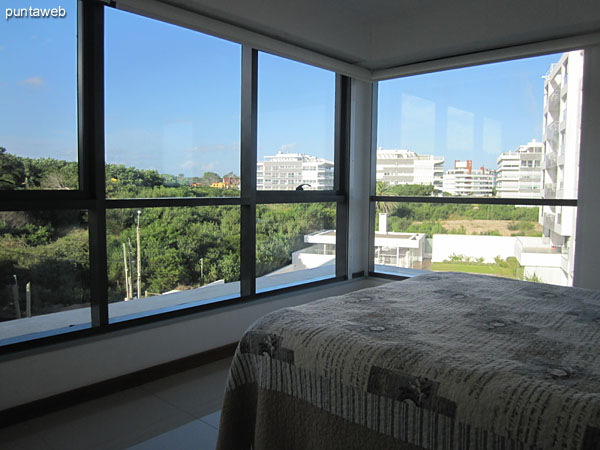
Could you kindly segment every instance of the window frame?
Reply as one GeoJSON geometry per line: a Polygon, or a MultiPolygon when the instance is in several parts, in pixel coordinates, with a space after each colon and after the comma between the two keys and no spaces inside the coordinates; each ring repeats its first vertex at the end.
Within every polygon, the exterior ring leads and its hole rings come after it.
{"type": "Polygon", "coordinates": [[[257,191],[257,137],[258,49],[241,43],[241,94],[240,197],[133,198],[115,199],[106,198],[105,169],[104,22],[104,8],[113,6],[100,1],[77,0],[77,94],[79,187],[77,191],[10,191],[0,197],[0,211],[51,209],[80,209],[88,211],[90,270],[90,324],[63,328],[0,340],[0,355],[111,332],[144,324],[262,299],[279,294],[342,281],[348,279],[348,219],[350,112],[350,77],[335,73],[334,189],[330,191],[257,191]],[[109,318],[106,227],[106,212],[110,209],[133,208],[220,206],[240,206],[240,296],[220,297],[209,303],[196,304],[192,302],[163,310],[154,310],[116,318],[109,318]],[[309,280],[258,293],[256,289],[256,205],[280,203],[317,203],[333,201],[336,205],[336,271],[334,277],[315,281],[309,280]]]}

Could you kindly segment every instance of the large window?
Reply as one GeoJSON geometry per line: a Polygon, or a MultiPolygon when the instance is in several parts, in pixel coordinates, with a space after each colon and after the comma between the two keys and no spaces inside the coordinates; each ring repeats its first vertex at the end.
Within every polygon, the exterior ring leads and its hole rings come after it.
{"type": "Polygon", "coordinates": [[[2,190],[8,193],[0,198],[0,350],[9,351],[39,339],[86,335],[218,306],[222,302],[245,301],[288,288],[346,278],[348,117],[349,79],[330,72],[258,52],[254,49],[108,7],[100,2],[68,3],[63,21],[8,22],[15,32],[0,51],[28,54],[9,71],[13,87],[0,80],[0,89],[7,94],[0,105],[1,163],[2,190]],[[292,181],[289,188],[262,189],[256,184],[258,162],[275,147],[287,155],[295,152],[304,158],[300,168],[272,167],[277,179],[292,181]],[[39,23],[40,40],[25,39],[39,23]],[[289,174],[300,173],[300,183],[289,174]]]}
{"type": "Polygon", "coordinates": [[[258,143],[257,190],[294,190],[300,186],[305,190],[334,190],[334,118],[335,96],[335,73],[264,53],[259,53],[258,104],[258,143]]]}
{"type": "MultiPolygon", "coordinates": [[[[77,9],[75,0],[61,1],[61,9],[56,11],[56,17],[44,19],[24,16],[18,3],[14,2],[15,8],[6,8],[0,45],[0,60],[2,64],[2,74],[0,81],[0,191],[19,190],[76,190],[79,186],[77,160],[77,9]]],[[[39,0],[27,3],[27,11],[42,8],[56,8],[56,2],[39,0]]]]}
{"type": "Polygon", "coordinates": [[[373,239],[375,270],[407,273],[406,269],[451,270],[482,273],[572,286],[573,279],[580,134],[583,67],[583,50],[396,79],[379,83],[378,144],[376,152],[375,232],[373,239]],[[426,198],[428,203],[418,203],[420,198],[426,198]]]}

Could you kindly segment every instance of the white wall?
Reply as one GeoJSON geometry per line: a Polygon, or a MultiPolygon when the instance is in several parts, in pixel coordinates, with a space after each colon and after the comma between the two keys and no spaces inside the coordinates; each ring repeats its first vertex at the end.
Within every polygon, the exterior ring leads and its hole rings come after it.
{"type": "Polygon", "coordinates": [[[245,330],[262,315],[277,309],[301,304],[318,299],[381,284],[382,280],[367,280],[363,279],[310,289],[293,295],[281,295],[268,300],[261,300],[197,314],[121,331],[108,335],[83,339],[79,341],[41,348],[37,350],[10,355],[0,360],[0,411],[5,409],[108,379],[209,350],[238,341],[245,330]]]}
{"type": "Polygon", "coordinates": [[[485,263],[493,263],[496,256],[500,256],[503,260],[511,256],[515,256],[515,237],[493,236],[447,235],[433,234],[433,244],[432,262],[442,262],[449,259],[452,254],[475,258],[483,257],[485,263]]]}
{"type": "Polygon", "coordinates": [[[600,255],[600,211],[598,197],[600,190],[600,148],[598,144],[600,140],[600,44],[586,49],[584,60],[584,98],[582,110],[582,122],[580,156],[579,192],[577,217],[574,286],[600,289],[600,277],[598,273],[598,267],[600,255]]]}

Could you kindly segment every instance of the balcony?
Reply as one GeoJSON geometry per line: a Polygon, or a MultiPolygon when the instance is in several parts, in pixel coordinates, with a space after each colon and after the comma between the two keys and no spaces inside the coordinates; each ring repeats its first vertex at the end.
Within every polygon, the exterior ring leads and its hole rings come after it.
{"type": "Polygon", "coordinates": [[[543,164],[543,168],[546,170],[551,169],[557,166],[557,156],[556,152],[550,151],[552,152],[547,152],[544,156],[543,164]]]}
{"type": "Polygon", "coordinates": [[[556,185],[553,183],[546,183],[544,186],[544,198],[549,198],[551,199],[556,198],[556,185]]]}
{"type": "Polygon", "coordinates": [[[544,213],[543,216],[543,224],[544,228],[553,229],[555,224],[555,215],[552,213],[544,213]]]}
{"type": "Polygon", "coordinates": [[[551,122],[546,126],[545,135],[545,139],[551,143],[554,148],[558,143],[558,123],[556,122],[551,122]]]}
{"type": "Polygon", "coordinates": [[[558,91],[554,91],[549,97],[548,102],[548,110],[554,117],[558,114],[560,107],[560,94],[558,91]]]}

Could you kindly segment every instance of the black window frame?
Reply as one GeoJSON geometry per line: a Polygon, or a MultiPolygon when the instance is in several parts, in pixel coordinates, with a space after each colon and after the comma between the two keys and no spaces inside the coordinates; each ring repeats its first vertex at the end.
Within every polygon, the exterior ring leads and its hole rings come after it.
{"type": "Polygon", "coordinates": [[[350,112],[350,78],[336,73],[335,90],[334,189],[330,191],[256,191],[257,149],[258,49],[241,44],[241,149],[240,162],[241,190],[240,197],[132,198],[106,199],[105,173],[104,82],[104,8],[113,6],[100,0],[77,0],[77,72],[79,189],[72,191],[7,191],[0,196],[0,211],[64,209],[88,210],[90,269],[90,324],[24,335],[0,340],[0,355],[111,332],[121,329],[270,297],[279,294],[341,281],[348,279],[348,219],[350,112]],[[108,209],[132,208],[220,206],[238,206],[240,210],[240,296],[216,298],[210,303],[197,304],[191,303],[170,308],[155,310],[113,319],[109,318],[106,227],[106,213],[108,209]],[[335,276],[329,279],[301,282],[260,293],[256,292],[256,205],[283,203],[316,203],[331,202],[336,203],[336,241],[335,276]]]}

